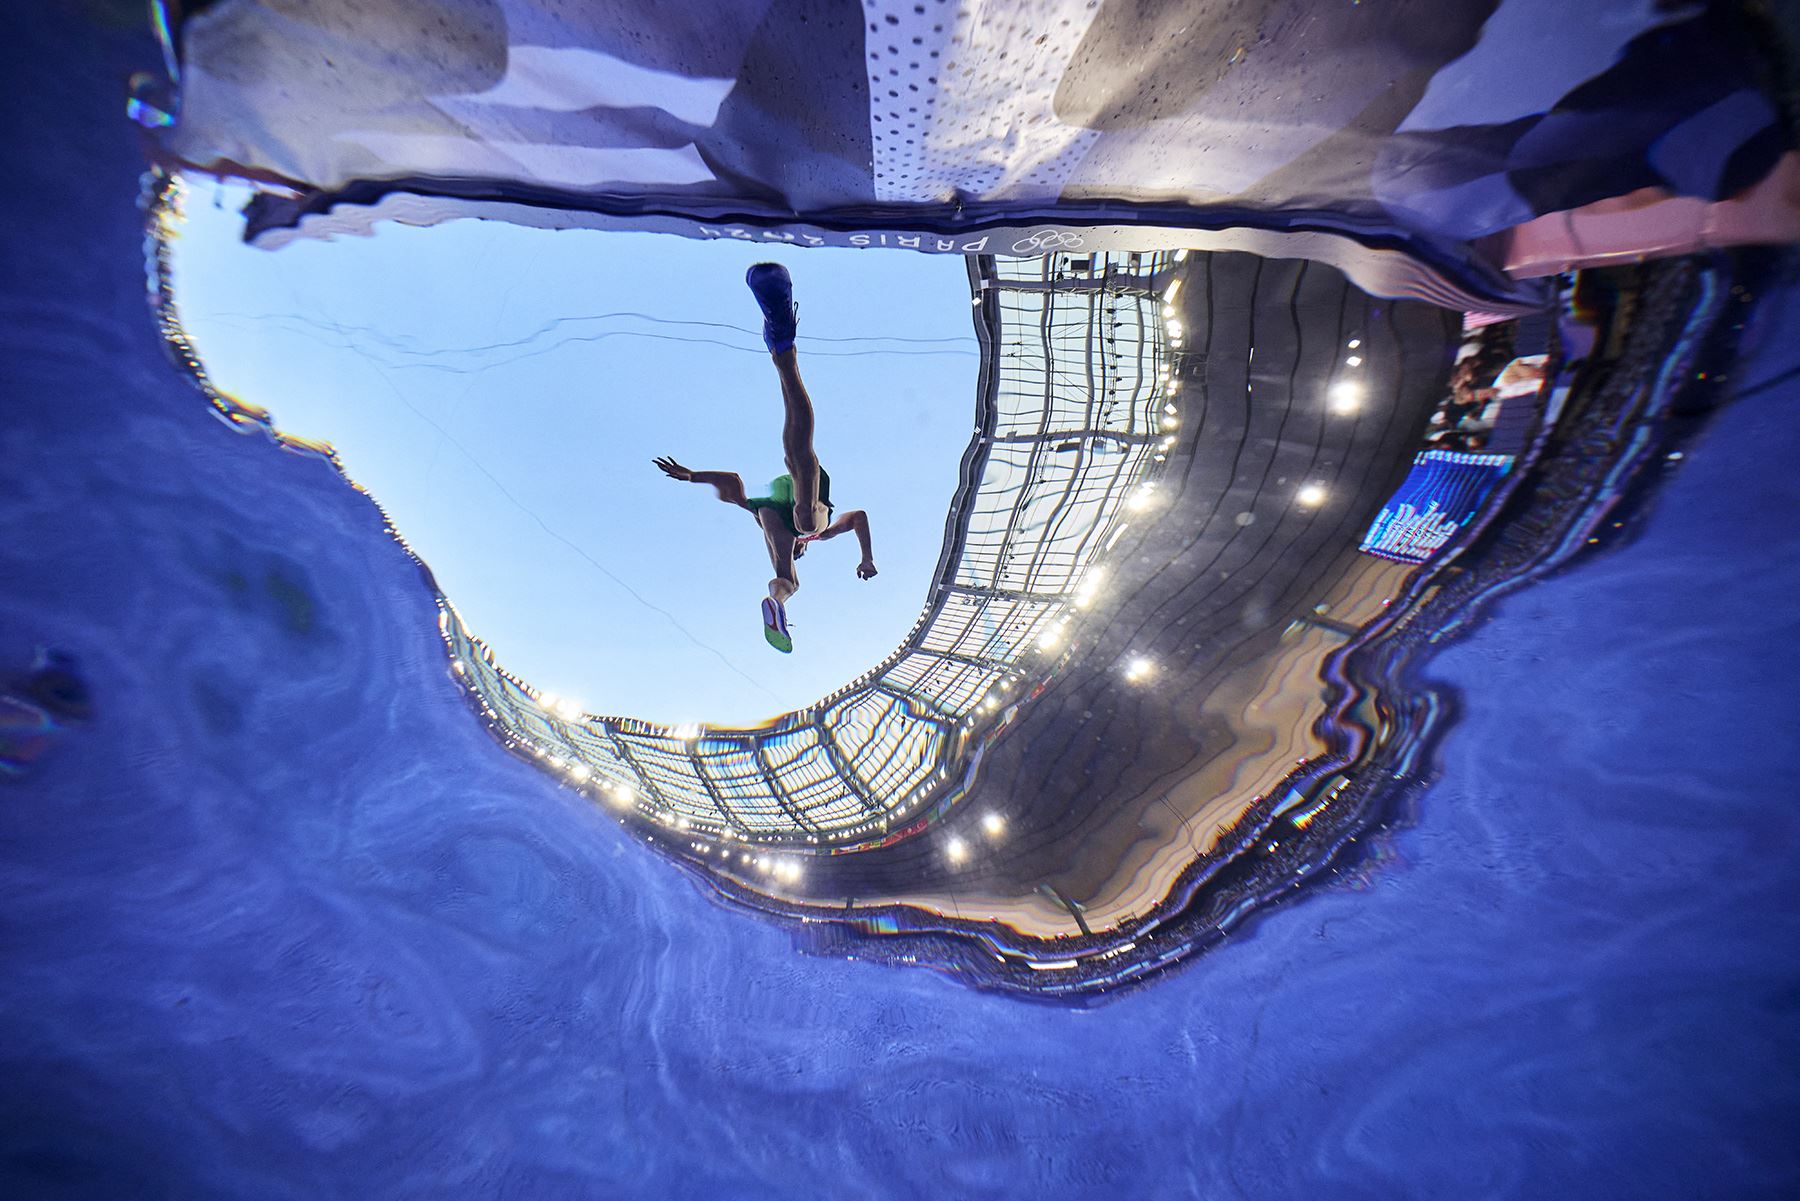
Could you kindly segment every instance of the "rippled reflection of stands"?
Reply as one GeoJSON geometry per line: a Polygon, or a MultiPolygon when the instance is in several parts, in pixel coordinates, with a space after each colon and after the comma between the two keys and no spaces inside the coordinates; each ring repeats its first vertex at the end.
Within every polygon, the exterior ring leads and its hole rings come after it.
{"type": "Polygon", "coordinates": [[[956,797],[962,771],[1029,668],[1055,656],[1061,626],[1079,603],[1085,574],[1119,532],[1130,491],[1161,469],[1176,417],[1167,410],[1172,366],[1155,290],[1174,260],[1167,254],[1120,254],[1014,260],[970,259],[972,310],[984,352],[975,405],[976,432],[966,453],[926,611],[898,651],[835,694],[759,729],[675,728],[572,711],[503,672],[444,601],[441,624],[457,670],[503,741],[623,809],[671,828],[699,853],[716,853],[729,840],[821,846],[879,842],[928,820],[956,797]]]}
{"type": "Polygon", "coordinates": [[[1457,344],[1457,315],[1420,303],[1372,298],[1322,264],[1217,253],[1192,256],[1170,275],[1183,281],[1169,308],[1187,336],[1174,361],[1182,432],[1155,487],[1157,498],[1107,556],[1104,588],[1077,624],[1071,658],[985,755],[978,784],[930,836],[808,867],[806,893],[874,906],[886,899],[965,916],[999,915],[1019,929],[1058,929],[1069,937],[1154,908],[1184,867],[1230,845],[1218,840],[1295,770],[1297,757],[1321,752],[1312,725],[1323,708],[1318,662],[1346,636],[1321,614],[1379,611],[1387,583],[1407,570],[1357,553],[1357,538],[1407,471],[1457,344]],[[1333,399],[1345,382],[1355,384],[1353,405],[1333,399]]]}
{"type": "Polygon", "coordinates": [[[1546,312],[1514,320],[1487,324],[1468,330],[1453,372],[1451,390],[1437,406],[1427,432],[1427,447],[1512,456],[1522,454],[1541,423],[1549,390],[1540,386],[1549,347],[1551,318],[1546,312]]]}

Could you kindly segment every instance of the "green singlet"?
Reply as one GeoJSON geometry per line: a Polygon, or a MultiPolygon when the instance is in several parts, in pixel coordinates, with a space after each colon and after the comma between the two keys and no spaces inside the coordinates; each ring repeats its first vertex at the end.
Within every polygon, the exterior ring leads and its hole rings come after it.
{"type": "MultiPolygon", "coordinates": [[[[784,474],[775,478],[769,485],[769,495],[765,497],[746,498],[745,505],[755,514],[763,508],[773,508],[791,534],[800,537],[793,520],[794,493],[791,475],[784,474]]],[[[820,471],[819,501],[828,509],[828,519],[832,509],[829,474],[821,466],[820,471]]]]}

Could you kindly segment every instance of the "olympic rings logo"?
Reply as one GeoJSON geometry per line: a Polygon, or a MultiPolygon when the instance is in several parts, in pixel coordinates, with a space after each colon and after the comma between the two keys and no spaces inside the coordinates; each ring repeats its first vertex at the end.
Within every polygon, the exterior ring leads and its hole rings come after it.
{"type": "Polygon", "coordinates": [[[1083,238],[1080,233],[1073,231],[1043,230],[1037,233],[1029,235],[1013,243],[1012,248],[1013,252],[1022,254],[1038,251],[1072,250],[1082,248],[1083,238]]]}

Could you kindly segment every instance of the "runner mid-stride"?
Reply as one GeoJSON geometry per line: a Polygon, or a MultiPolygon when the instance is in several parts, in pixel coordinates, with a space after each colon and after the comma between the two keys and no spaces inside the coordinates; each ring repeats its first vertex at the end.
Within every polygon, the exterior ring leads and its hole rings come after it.
{"type": "Polygon", "coordinates": [[[779,376],[784,404],[783,447],[787,472],[770,483],[768,496],[748,498],[740,476],[732,472],[691,470],[667,456],[653,461],[665,474],[679,481],[713,486],[720,500],[749,510],[761,527],[775,575],[762,606],[764,637],[784,654],[793,650],[784,603],[799,587],[795,563],[810,542],[828,540],[853,530],[860,544],[861,560],[855,572],[864,581],[876,575],[866,513],[854,509],[832,521],[831,480],[820,464],[813,447],[814,412],[799,373],[795,345],[797,314],[789,272],[777,263],[760,263],[749,268],[746,279],[764,314],[763,337],[779,376]]]}

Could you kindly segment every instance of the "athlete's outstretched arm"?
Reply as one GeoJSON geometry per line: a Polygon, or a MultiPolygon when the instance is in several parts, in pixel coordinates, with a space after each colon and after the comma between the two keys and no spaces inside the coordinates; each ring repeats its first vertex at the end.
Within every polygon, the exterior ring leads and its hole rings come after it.
{"type": "Polygon", "coordinates": [[[868,520],[865,511],[857,509],[848,511],[834,521],[816,536],[814,540],[821,541],[830,539],[847,532],[855,532],[859,543],[862,557],[857,570],[858,577],[866,580],[878,573],[872,557],[872,546],[868,520]]]}
{"type": "Polygon", "coordinates": [[[714,471],[693,471],[667,456],[652,460],[666,475],[679,481],[712,486],[722,502],[745,507],[746,493],[741,478],[737,473],[714,471]]]}

